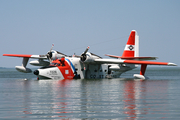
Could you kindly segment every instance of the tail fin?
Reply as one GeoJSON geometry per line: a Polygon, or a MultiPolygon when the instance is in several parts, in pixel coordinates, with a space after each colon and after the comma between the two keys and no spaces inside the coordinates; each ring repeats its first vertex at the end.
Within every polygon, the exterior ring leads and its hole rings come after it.
{"type": "Polygon", "coordinates": [[[124,51],[122,55],[122,57],[139,57],[139,37],[136,31],[134,30],[132,30],[126,45],[124,51]]]}

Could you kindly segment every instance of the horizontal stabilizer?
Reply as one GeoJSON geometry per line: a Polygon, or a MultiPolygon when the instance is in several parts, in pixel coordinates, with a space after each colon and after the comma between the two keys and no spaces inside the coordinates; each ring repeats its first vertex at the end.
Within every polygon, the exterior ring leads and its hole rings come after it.
{"type": "Polygon", "coordinates": [[[158,58],[156,57],[125,57],[112,55],[104,54],[107,56],[114,58],[119,58],[129,60],[156,60],[158,58]]]}

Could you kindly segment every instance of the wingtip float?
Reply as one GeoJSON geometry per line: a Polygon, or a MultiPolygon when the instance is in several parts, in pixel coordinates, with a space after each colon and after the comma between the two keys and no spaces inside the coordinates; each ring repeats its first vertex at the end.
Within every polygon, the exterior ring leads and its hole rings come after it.
{"type": "Polygon", "coordinates": [[[125,46],[122,56],[109,55],[105,55],[117,59],[104,59],[92,53],[88,52],[89,48],[89,45],[86,49],[81,55],[81,56],[74,55],[72,56],[68,56],[52,49],[54,45],[53,45],[48,53],[44,55],[33,55],[11,54],[3,54],[3,56],[19,57],[23,57],[22,66],[16,66],[16,69],[21,72],[25,72],[26,73],[31,72],[33,71],[25,66],[27,65],[29,58],[32,58],[37,59],[39,60],[31,61],[30,64],[33,65],[38,66],[42,66],[42,67],[34,71],[34,73],[38,78],[39,79],[94,79],[115,78],[119,78],[121,74],[125,72],[133,69],[137,67],[138,64],[141,65],[140,73],[138,74],[134,74],[134,78],[143,79],[148,79],[145,75],[145,70],[146,72],[147,65],[158,65],[177,66],[176,64],[168,62],[161,62],[147,61],[150,60],[155,60],[158,58],[156,57],[139,57],[139,37],[136,31],[132,30],[126,45],[125,46]]]}

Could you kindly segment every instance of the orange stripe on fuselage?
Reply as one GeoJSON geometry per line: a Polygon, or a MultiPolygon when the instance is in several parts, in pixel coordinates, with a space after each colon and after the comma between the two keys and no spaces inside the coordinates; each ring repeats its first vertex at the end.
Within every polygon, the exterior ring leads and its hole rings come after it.
{"type": "MultiPolygon", "coordinates": [[[[58,66],[58,67],[62,74],[65,80],[66,79],[73,79],[74,78],[74,74],[71,68],[71,66],[66,62],[68,61],[66,61],[61,58],[61,61],[65,62],[64,63],[64,67],[63,65],[62,67],[62,63],[58,62],[61,64],[61,66],[58,66]]],[[[58,61],[59,61],[59,60],[58,59],[58,61]]]]}

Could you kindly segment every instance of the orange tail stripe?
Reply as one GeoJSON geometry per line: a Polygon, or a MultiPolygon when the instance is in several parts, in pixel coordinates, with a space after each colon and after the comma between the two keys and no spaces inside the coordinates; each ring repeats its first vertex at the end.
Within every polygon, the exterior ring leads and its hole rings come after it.
{"type": "Polygon", "coordinates": [[[129,37],[127,44],[130,45],[135,45],[135,31],[132,31],[129,37]]]}
{"type": "Polygon", "coordinates": [[[122,57],[134,57],[134,51],[126,51],[126,49],[123,53],[122,57]]]}

